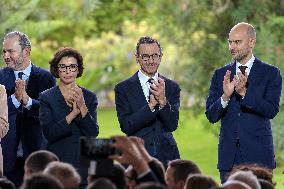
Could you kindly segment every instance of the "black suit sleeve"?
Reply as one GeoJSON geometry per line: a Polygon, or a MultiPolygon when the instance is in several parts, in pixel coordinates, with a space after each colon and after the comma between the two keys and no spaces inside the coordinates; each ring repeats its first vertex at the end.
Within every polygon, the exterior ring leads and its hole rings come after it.
{"type": "Polygon", "coordinates": [[[139,109],[135,110],[134,113],[131,108],[130,103],[127,98],[127,93],[123,87],[122,85],[117,85],[115,88],[115,97],[116,109],[118,118],[122,132],[123,132],[128,135],[132,135],[145,127],[145,125],[151,121],[156,118],[156,113],[152,112],[147,104],[139,109]]]}
{"type": "Polygon", "coordinates": [[[168,88],[168,91],[166,91],[167,97],[167,103],[162,109],[158,111],[158,117],[161,121],[163,124],[165,131],[170,132],[172,132],[176,130],[178,126],[179,115],[180,99],[180,89],[178,85],[176,84],[172,84],[172,87],[168,88]]]}
{"type": "Polygon", "coordinates": [[[48,102],[48,97],[42,94],[41,93],[39,98],[40,104],[40,111],[39,116],[41,125],[43,129],[44,134],[47,140],[51,143],[61,139],[62,138],[73,135],[72,134],[72,130],[70,125],[68,125],[66,120],[65,116],[59,121],[55,121],[53,118],[52,113],[52,109],[57,107],[52,107],[49,101],[48,102]]]}
{"type": "MultiPolygon", "coordinates": [[[[38,118],[39,116],[39,112],[40,104],[39,100],[34,98],[33,100],[32,98],[32,105],[30,109],[25,109],[25,113],[26,112],[28,117],[34,117],[38,118]]],[[[41,92],[47,89],[51,88],[55,86],[56,82],[55,78],[50,75],[46,83],[47,84],[43,84],[43,88],[41,92]]]]}

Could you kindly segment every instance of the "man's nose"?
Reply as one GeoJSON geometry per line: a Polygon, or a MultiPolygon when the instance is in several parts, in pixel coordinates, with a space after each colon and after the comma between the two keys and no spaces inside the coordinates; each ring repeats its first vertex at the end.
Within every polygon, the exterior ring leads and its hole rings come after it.
{"type": "Polygon", "coordinates": [[[229,44],[229,49],[231,50],[236,48],[236,44],[232,42],[233,43],[229,44]]]}

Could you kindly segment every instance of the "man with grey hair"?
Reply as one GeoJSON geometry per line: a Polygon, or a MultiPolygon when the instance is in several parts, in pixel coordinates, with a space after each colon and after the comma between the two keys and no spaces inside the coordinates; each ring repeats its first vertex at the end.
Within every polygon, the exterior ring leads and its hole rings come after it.
{"type": "Polygon", "coordinates": [[[273,170],[275,166],[273,140],[270,120],[274,118],[279,111],[279,104],[282,87],[282,77],[279,69],[260,60],[254,56],[253,52],[256,42],[256,33],[254,27],[247,23],[242,22],[234,26],[229,32],[228,43],[229,48],[233,61],[229,64],[216,70],[212,78],[209,94],[206,104],[206,116],[211,123],[215,123],[221,120],[221,125],[218,150],[218,167],[222,184],[226,180],[226,176],[231,170],[233,166],[245,163],[255,163],[273,170]]]}
{"type": "Polygon", "coordinates": [[[44,170],[43,173],[46,174],[50,175],[56,178],[62,184],[64,189],[78,189],[81,181],[81,177],[80,176],[76,170],[71,164],[57,161],[52,161],[54,162],[49,163],[44,170]]]}
{"type": "Polygon", "coordinates": [[[250,187],[250,186],[243,182],[236,180],[231,180],[226,182],[221,186],[224,187],[226,189],[254,189],[250,187]]]}
{"type": "Polygon", "coordinates": [[[38,117],[39,107],[39,103],[38,99],[39,93],[55,85],[55,80],[51,74],[47,71],[38,67],[30,62],[31,43],[27,35],[18,31],[13,31],[8,33],[4,36],[2,53],[4,61],[7,67],[0,69],[0,83],[6,87],[8,106],[8,111],[9,115],[8,119],[10,128],[7,134],[2,141],[4,168],[4,175],[14,182],[17,187],[21,184],[23,178],[24,168],[24,162],[26,157],[33,152],[39,150],[43,145],[44,140],[38,117]]]}
{"type": "Polygon", "coordinates": [[[229,176],[228,181],[233,180],[237,180],[242,182],[250,186],[251,188],[256,189],[261,189],[260,183],[259,182],[256,176],[250,171],[238,171],[233,174],[229,176]]]}

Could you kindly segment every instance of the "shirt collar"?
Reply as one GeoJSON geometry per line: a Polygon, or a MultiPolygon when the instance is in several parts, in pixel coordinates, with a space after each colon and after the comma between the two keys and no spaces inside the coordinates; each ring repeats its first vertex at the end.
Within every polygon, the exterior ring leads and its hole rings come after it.
{"type": "Polygon", "coordinates": [[[23,72],[26,77],[29,77],[31,72],[32,66],[31,62],[29,62],[28,68],[27,66],[24,70],[18,71],[14,71],[14,73],[17,79],[17,77],[19,72],[23,72]]]}
{"type": "MultiPolygon", "coordinates": [[[[138,72],[138,77],[141,83],[147,83],[150,78],[150,77],[144,74],[141,70],[140,68],[138,72]]],[[[156,81],[158,81],[158,72],[156,72],[154,76],[152,78],[156,81]]]]}
{"type": "Polygon", "coordinates": [[[250,70],[253,65],[253,63],[255,59],[254,55],[252,55],[252,56],[245,65],[240,64],[237,60],[237,66],[236,64],[237,68],[240,66],[248,66],[246,67],[250,70]]]}

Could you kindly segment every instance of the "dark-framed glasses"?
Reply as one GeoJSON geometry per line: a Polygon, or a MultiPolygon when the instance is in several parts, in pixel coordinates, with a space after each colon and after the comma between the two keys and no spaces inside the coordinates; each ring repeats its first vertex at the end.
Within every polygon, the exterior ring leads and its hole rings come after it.
{"type": "Polygon", "coordinates": [[[68,66],[64,64],[58,64],[58,70],[61,72],[66,72],[67,70],[67,69],[72,72],[76,72],[78,68],[78,65],[76,64],[71,64],[68,66]]]}
{"type": "Polygon", "coordinates": [[[151,57],[153,61],[158,61],[161,57],[161,55],[156,53],[151,55],[147,54],[141,54],[140,56],[143,61],[145,61],[145,62],[150,60],[151,57]]]}

